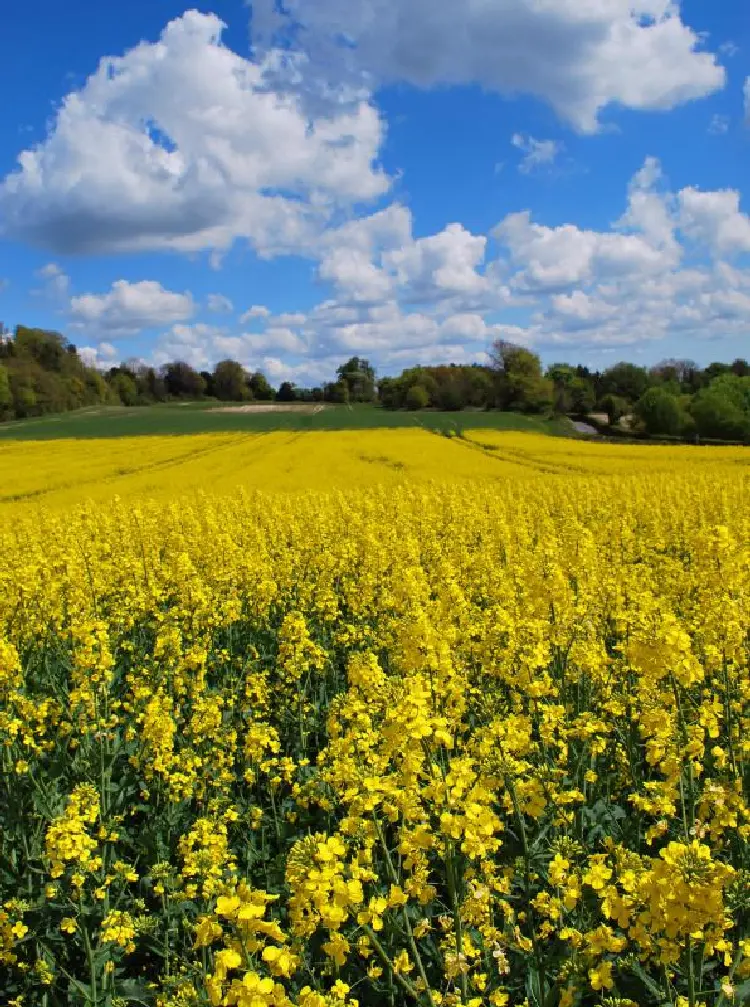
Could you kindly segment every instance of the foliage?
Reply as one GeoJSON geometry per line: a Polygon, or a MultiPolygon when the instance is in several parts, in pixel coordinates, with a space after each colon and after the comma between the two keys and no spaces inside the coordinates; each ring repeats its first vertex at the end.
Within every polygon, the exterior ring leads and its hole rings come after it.
{"type": "Polygon", "coordinates": [[[405,403],[408,410],[417,410],[425,408],[429,402],[429,393],[426,387],[421,382],[410,386],[406,392],[405,403]]]}
{"type": "MultiPolygon", "coordinates": [[[[725,1007],[746,1002],[750,977],[750,694],[748,522],[743,450],[617,447],[547,439],[538,456],[561,473],[459,488],[414,482],[339,494],[176,498],[173,476],[165,504],[140,500],[15,515],[0,531],[0,959],[0,1000],[10,1005],[113,1007],[338,1007],[413,1004],[417,1007],[592,1007],[601,1003],[725,1007]],[[640,451],[666,466],[661,475],[570,476],[571,458],[625,461],[640,451]]],[[[422,433],[425,443],[459,451],[492,469],[492,450],[422,433]]],[[[386,434],[360,451],[388,456],[386,434]]],[[[513,458],[522,437],[497,450],[513,458]]]]}
{"type": "Polygon", "coordinates": [[[183,361],[176,361],[165,365],[162,374],[167,395],[174,398],[183,398],[192,399],[202,397],[206,390],[206,382],[202,375],[196,372],[190,365],[183,361]]]}
{"type": "Polygon", "coordinates": [[[112,396],[111,390],[95,370],[86,366],[78,355],[75,347],[58,333],[18,326],[12,338],[0,337],[0,418],[39,416],[48,413],[65,411],[109,401],[112,396]]]}
{"type": "Polygon", "coordinates": [[[678,436],[683,433],[690,418],[683,408],[677,396],[671,393],[665,387],[652,387],[645,392],[635,405],[634,414],[643,425],[647,433],[654,435],[663,435],[678,436]]]}
{"type": "Polygon", "coordinates": [[[622,417],[626,415],[628,408],[628,402],[623,398],[608,392],[601,401],[601,407],[607,416],[609,424],[613,426],[617,424],[622,417]]]}
{"type": "Polygon", "coordinates": [[[277,401],[282,402],[293,402],[298,398],[294,384],[288,381],[284,381],[280,386],[276,396],[277,401]]]}
{"type": "Polygon", "coordinates": [[[0,362],[0,418],[4,417],[11,410],[13,403],[13,397],[8,369],[0,362]]]}
{"type": "Polygon", "coordinates": [[[551,379],[543,375],[540,358],[528,349],[500,339],[494,344],[491,356],[494,369],[496,373],[496,387],[497,403],[501,408],[526,412],[543,412],[552,407],[554,399],[554,385],[551,379]]]}
{"type": "Polygon", "coordinates": [[[215,397],[221,400],[238,402],[251,396],[248,379],[244,369],[240,364],[232,360],[223,360],[216,365],[212,377],[212,392],[215,397]]]}
{"type": "Polygon", "coordinates": [[[260,371],[255,371],[249,378],[248,385],[251,394],[253,398],[261,402],[274,400],[275,392],[264,374],[260,371]]]}
{"type": "Polygon", "coordinates": [[[376,398],[375,377],[375,370],[366,359],[355,356],[337,369],[338,382],[345,384],[347,391],[347,397],[334,400],[332,401],[370,402],[376,398]]]}
{"type": "Polygon", "coordinates": [[[605,395],[615,395],[633,404],[640,399],[647,390],[651,382],[649,374],[646,369],[628,362],[619,362],[604,372],[600,385],[601,393],[605,395]]]}
{"type": "Polygon", "coordinates": [[[750,440],[750,377],[725,374],[716,377],[707,388],[697,393],[689,406],[699,435],[708,438],[736,440],[750,440]]]}

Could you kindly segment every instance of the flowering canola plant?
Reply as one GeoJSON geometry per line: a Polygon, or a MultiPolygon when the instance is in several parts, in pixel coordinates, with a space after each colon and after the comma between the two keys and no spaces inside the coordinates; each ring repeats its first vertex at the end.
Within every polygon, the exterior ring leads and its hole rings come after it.
{"type": "MultiPolygon", "coordinates": [[[[125,1007],[356,1007],[467,1007],[611,1005],[728,1007],[750,1002],[750,472],[742,452],[706,458],[660,448],[654,472],[633,457],[606,470],[592,448],[553,443],[545,460],[526,449],[555,473],[438,483],[409,479],[368,488],[274,495],[252,491],[111,501],[25,512],[13,504],[0,531],[0,1002],[16,1007],[125,1007]]],[[[501,465],[490,448],[425,435],[492,473],[501,465]]],[[[517,459],[525,441],[503,445],[517,459]]]]}
{"type": "Polygon", "coordinates": [[[0,512],[28,512],[30,507],[60,510],[86,502],[108,503],[114,498],[171,501],[177,496],[194,495],[209,486],[213,493],[227,493],[242,489],[276,493],[340,490],[402,485],[405,481],[502,482],[554,475],[695,471],[746,470],[749,463],[747,448],[615,444],[486,429],[441,433],[421,428],[328,431],[276,431],[265,433],[219,433],[184,436],[129,437],[82,440],[0,441],[0,512]]]}

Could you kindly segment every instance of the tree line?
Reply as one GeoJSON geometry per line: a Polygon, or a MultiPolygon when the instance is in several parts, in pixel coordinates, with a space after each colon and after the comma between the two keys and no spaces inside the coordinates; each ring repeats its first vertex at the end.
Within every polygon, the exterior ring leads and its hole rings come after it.
{"type": "Polygon", "coordinates": [[[60,333],[18,325],[12,334],[0,327],[0,419],[24,418],[100,404],[134,407],[168,401],[210,399],[229,402],[286,402],[373,403],[390,410],[449,410],[484,409],[578,416],[615,431],[677,438],[750,441],[750,364],[742,358],[729,363],[714,362],[703,368],[688,360],[668,360],[649,368],[622,361],[602,371],[559,362],[545,368],[538,356],[526,348],[502,340],[494,343],[488,364],[411,367],[396,377],[377,377],[373,366],[365,358],[354,356],[338,368],[334,381],[307,389],[286,381],[275,389],[261,370],[252,371],[229,359],[220,361],[211,371],[198,371],[183,361],[172,361],[158,368],[134,360],[102,371],[85,364],[74,345],[60,333]]]}

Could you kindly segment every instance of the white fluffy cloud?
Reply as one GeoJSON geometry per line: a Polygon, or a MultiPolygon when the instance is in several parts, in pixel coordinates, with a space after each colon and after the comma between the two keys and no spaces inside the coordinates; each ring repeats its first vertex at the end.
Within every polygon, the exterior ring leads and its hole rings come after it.
{"type": "Polygon", "coordinates": [[[389,184],[375,163],[384,130],[377,110],[364,98],[312,119],[293,95],[278,93],[266,85],[265,70],[278,59],[271,53],[265,65],[242,58],[220,43],[223,25],[217,17],[191,10],[167,25],[157,43],[143,42],[121,57],[105,59],[80,90],[68,94],[59,108],[46,140],[18,156],[18,169],[0,183],[1,233],[66,252],[227,249],[236,238],[245,237],[263,255],[309,249],[336,207],[380,196],[389,184]]]}
{"type": "Polygon", "coordinates": [[[511,139],[511,144],[523,153],[523,158],[519,164],[518,169],[522,174],[529,174],[539,167],[546,166],[552,166],[564,147],[559,141],[551,140],[539,140],[533,137],[515,133],[511,139]]]}
{"type": "Polygon", "coordinates": [[[702,191],[689,187],[679,192],[680,216],[680,227],[686,235],[708,246],[712,253],[719,256],[750,252],[750,217],[740,210],[740,193],[734,190],[702,191]]]}
{"type": "Polygon", "coordinates": [[[529,210],[510,214],[494,229],[493,234],[507,249],[511,268],[510,287],[530,293],[559,292],[609,277],[647,277],[673,268],[680,259],[681,249],[674,235],[676,223],[671,212],[671,199],[656,188],[661,178],[660,165],[653,159],[648,159],[630,183],[627,209],[613,230],[604,232],[582,229],[573,224],[550,227],[532,222],[529,210]]]}
{"type": "Polygon", "coordinates": [[[271,381],[294,380],[312,383],[330,379],[340,361],[312,359],[308,356],[308,345],[306,339],[290,329],[276,325],[270,326],[262,333],[233,333],[221,327],[200,323],[189,325],[177,323],[161,336],[152,355],[153,363],[161,365],[169,361],[182,360],[199,370],[212,368],[219,360],[229,358],[236,360],[249,370],[262,369],[271,381]]]}
{"type": "Polygon", "coordinates": [[[420,87],[475,83],[504,94],[523,92],[540,97],[582,132],[595,131],[600,111],[613,102],[634,109],[669,109],[685,101],[707,95],[724,86],[725,73],[712,54],[701,51],[701,37],[682,20],[678,0],[500,0],[466,0],[461,4],[418,0],[286,0],[283,8],[274,0],[253,0],[253,30],[256,41],[269,47],[278,33],[296,25],[293,35],[320,72],[360,81],[363,73],[381,82],[405,81],[420,87]]]}
{"type": "Polygon", "coordinates": [[[676,333],[704,338],[738,335],[750,325],[750,270],[724,261],[720,256],[744,250],[748,218],[740,211],[738,193],[702,193],[692,189],[670,192],[658,161],[649,157],[627,186],[625,213],[608,229],[599,231],[568,224],[552,227],[533,221],[529,211],[510,214],[491,232],[500,247],[498,257],[487,262],[486,239],[454,224],[432,237],[414,239],[409,220],[398,239],[402,244],[386,251],[362,237],[368,233],[367,221],[357,224],[357,276],[373,275],[383,281],[383,297],[359,300],[351,295],[342,271],[335,296],[310,313],[303,329],[310,347],[328,353],[364,352],[381,362],[438,358],[447,345],[463,348],[462,354],[476,357],[496,338],[507,338],[536,346],[635,346],[676,333]],[[508,306],[528,312],[529,322],[508,324],[502,313],[508,306]]]}
{"type": "Polygon", "coordinates": [[[154,328],[189,319],[196,309],[190,292],[178,293],[166,290],[156,281],[145,281],[130,283],[125,280],[117,280],[107,294],[95,294],[89,293],[74,297],[70,301],[69,314],[74,325],[109,333],[133,334],[145,329],[154,328]]]}
{"type": "Polygon", "coordinates": [[[417,300],[424,298],[428,299],[436,294],[444,297],[451,294],[477,294],[484,289],[485,280],[476,270],[485,260],[486,238],[480,235],[473,235],[460,224],[452,223],[436,235],[411,241],[403,247],[388,253],[384,256],[385,265],[394,272],[399,284],[410,291],[410,296],[417,300]]]}

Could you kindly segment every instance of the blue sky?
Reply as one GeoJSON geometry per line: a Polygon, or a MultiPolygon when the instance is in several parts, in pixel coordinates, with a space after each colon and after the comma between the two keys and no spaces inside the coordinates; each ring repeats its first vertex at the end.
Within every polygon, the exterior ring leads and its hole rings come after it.
{"type": "Polygon", "coordinates": [[[415,363],[482,360],[494,338],[529,344],[548,362],[563,359],[603,367],[625,357],[648,364],[673,355],[705,362],[750,354],[750,21],[740,0],[708,5],[694,0],[465,0],[460,5],[424,0],[287,0],[281,13],[274,0],[223,0],[193,9],[169,0],[137,0],[117,8],[87,0],[25,0],[4,14],[4,71],[17,87],[0,109],[0,320],[58,328],[102,366],[135,356],[157,363],[180,357],[203,369],[228,355],[279,380],[323,381],[352,353],[366,354],[384,374],[415,363]]]}

